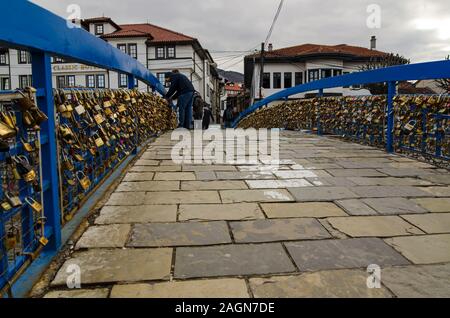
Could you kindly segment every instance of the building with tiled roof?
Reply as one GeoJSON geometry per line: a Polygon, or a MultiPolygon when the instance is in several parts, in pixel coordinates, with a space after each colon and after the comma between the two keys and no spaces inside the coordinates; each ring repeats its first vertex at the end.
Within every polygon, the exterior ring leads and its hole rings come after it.
{"type": "MultiPolygon", "coordinates": [[[[313,44],[304,44],[278,49],[274,49],[271,43],[264,53],[264,69],[262,79],[260,75],[261,71],[261,52],[244,57],[245,71],[245,86],[251,88],[251,95],[254,100],[258,100],[261,92],[262,97],[266,97],[275,93],[283,89],[329,77],[337,76],[353,72],[358,71],[370,61],[380,59],[387,54],[381,51],[375,49],[376,43],[374,38],[372,38],[372,48],[367,48],[344,44],[335,45],[313,44]],[[262,87],[260,91],[260,82],[262,87]]],[[[342,88],[325,90],[325,94],[336,95],[355,95],[368,94],[369,92],[358,87],[352,88],[342,88]]],[[[293,99],[301,98],[306,96],[304,93],[290,97],[293,99]]]]}
{"type": "MultiPolygon", "coordinates": [[[[148,23],[128,24],[119,24],[108,17],[94,17],[80,21],[81,26],[87,31],[105,40],[113,46],[136,59],[144,65],[164,83],[166,73],[175,69],[184,74],[191,80],[195,88],[207,103],[211,105],[215,111],[220,103],[219,76],[213,59],[207,50],[203,48],[198,39],[166,28],[148,23]]],[[[53,85],[58,88],[73,87],[106,88],[117,88],[128,87],[128,77],[124,74],[120,74],[92,67],[70,62],[54,56],[52,61],[53,79],[53,85]]],[[[31,60],[28,52],[12,49],[0,49],[0,89],[11,89],[25,87],[31,85],[31,60]]],[[[136,82],[138,89],[143,90],[149,89],[145,83],[136,82]]]]}

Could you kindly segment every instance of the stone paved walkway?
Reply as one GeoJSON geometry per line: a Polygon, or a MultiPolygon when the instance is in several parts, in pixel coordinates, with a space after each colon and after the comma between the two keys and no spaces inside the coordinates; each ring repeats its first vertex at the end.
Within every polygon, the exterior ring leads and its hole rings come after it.
{"type": "Polygon", "coordinates": [[[262,164],[240,166],[232,165],[174,165],[170,156],[172,144],[169,134],[159,138],[130,169],[97,218],[94,226],[89,227],[76,245],[76,251],[58,272],[46,297],[429,297],[450,297],[450,174],[427,164],[388,154],[380,150],[331,138],[318,137],[298,132],[283,132],[281,143],[282,165],[278,171],[264,168],[262,164]],[[67,267],[77,263],[82,269],[82,290],[72,291],[66,289],[67,267]],[[367,266],[378,264],[382,270],[382,285],[380,289],[367,289],[367,266]]]}

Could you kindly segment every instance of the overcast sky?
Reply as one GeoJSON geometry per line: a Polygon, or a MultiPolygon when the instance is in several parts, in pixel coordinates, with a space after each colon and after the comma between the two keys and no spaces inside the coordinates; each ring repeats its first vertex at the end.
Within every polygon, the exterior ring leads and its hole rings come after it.
{"type": "MultiPolygon", "coordinates": [[[[450,53],[450,0],[443,0],[286,0],[270,41],[275,49],[305,43],[328,44],[349,44],[368,47],[370,36],[376,35],[378,39],[377,49],[388,52],[400,53],[414,62],[437,60],[442,59],[450,53]],[[367,9],[369,4],[377,4],[381,10],[381,26],[378,30],[367,27],[367,9]]],[[[209,49],[221,68],[243,71],[242,57],[243,53],[227,51],[248,51],[260,46],[265,39],[280,0],[92,0],[32,0],[42,6],[59,15],[67,17],[66,9],[69,4],[75,3],[80,5],[83,18],[102,16],[110,17],[119,24],[148,22],[198,38],[204,48],[209,49]]]]}

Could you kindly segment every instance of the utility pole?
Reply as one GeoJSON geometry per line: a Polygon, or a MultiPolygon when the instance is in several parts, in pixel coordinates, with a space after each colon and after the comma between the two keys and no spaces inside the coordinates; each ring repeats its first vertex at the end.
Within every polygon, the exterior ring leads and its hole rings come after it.
{"type": "Polygon", "coordinates": [[[262,89],[263,87],[264,66],[264,55],[265,45],[264,41],[261,45],[261,49],[260,64],[260,72],[259,91],[259,98],[262,99],[263,99],[262,89]]]}

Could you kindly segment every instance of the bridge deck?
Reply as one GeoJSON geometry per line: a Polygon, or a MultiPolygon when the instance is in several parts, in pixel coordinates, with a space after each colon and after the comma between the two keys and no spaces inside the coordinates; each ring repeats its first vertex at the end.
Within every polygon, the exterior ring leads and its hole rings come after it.
{"type": "Polygon", "coordinates": [[[281,158],[283,163],[278,171],[260,171],[262,164],[241,166],[233,165],[174,165],[170,155],[172,143],[168,134],[159,138],[134,165],[102,208],[99,215],[76,244],[76,250],[52,279],[47,297],[266,297],[369,297],[450,296],[450,173],[427,164],[387,153],[380,150],[331,138],[314,136],[297,132],[284,132],[281,136],[281,158]],[[69,291],[66,286],[67,271],[69,264],[78,264],[81,270],[81,290],[69,291]],[[367,267],[373,263],[381,268],[381,288],[369,289],[367,267]]]}

